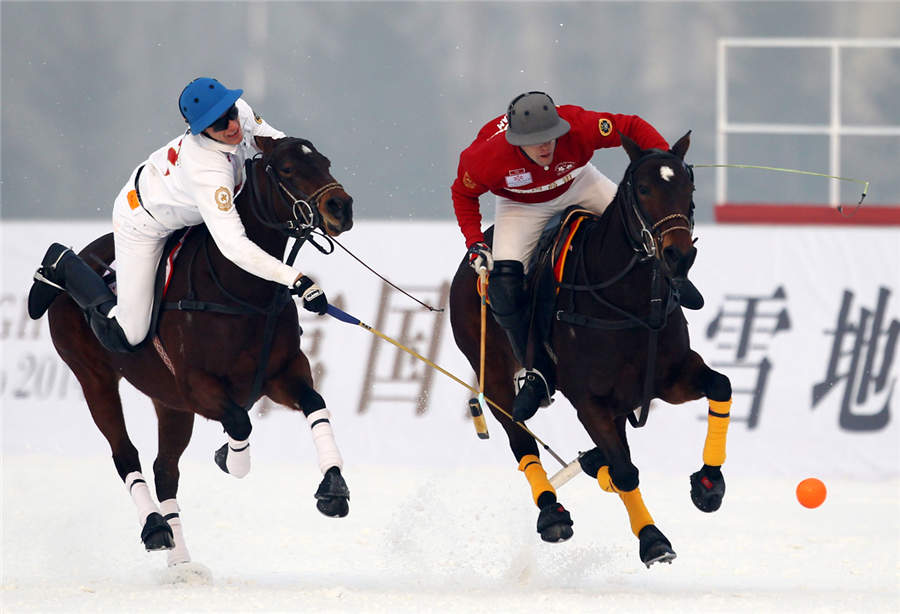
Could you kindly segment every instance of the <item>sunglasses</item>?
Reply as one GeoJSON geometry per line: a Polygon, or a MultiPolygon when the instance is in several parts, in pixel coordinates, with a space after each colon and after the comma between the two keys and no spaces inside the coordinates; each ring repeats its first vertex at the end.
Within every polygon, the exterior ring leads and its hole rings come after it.
{"type": "Polygon", "coordinates": [[[225,113],[209,126],[209,129],[218,132],[226,130],[231,120],[237,119],[238,115],[238,111],[235,105],[232,105],[225,113]]]}

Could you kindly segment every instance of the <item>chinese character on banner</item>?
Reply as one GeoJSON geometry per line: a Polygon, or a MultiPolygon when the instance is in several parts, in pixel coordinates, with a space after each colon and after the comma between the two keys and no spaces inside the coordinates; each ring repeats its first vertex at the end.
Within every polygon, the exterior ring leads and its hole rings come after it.
{"type": "Polygon", "coordinates": [[[716,340],[717,355],[728,356],[715,362],[710,361],[709,365],[727,372],[735,385],[733,389],[733,396],[743,395],[749,397],[749,412],[746,417],[732,416],[732,422],[746,422],[748,429],[753,429],[759,424],[760,410],[772,364],[766,355],[771,338],[780,332],[790,330],[791,324],[787,309],[783,305],[787,295],[780,285],[771,296],[748,296],[726,295],[725,302],[706,330],[706,338],[716,340]]]}
{"type": "MultiPolygon", "coordinates": [[[[426,412],[435,370],[417,358],[377,337],[373,337],[361,393],[358,412],[362,414],[371,409],[373,404],[378,402],[403,403],[414,406],[416,414],[422,415],[426,412]]],[[[435,360],[439,353],[445,318],[443,312],[429,311],[386,285],[379,300],[379,310],[374,327],[404,346],[431,360],[435,360]]],[[[409,288],[410,293],[441,310],[446,307],[449,295],[449,281],[436,286],[422,286],[409,288]]]]}
{"type": "MultiPolygon", "coordinates": [[[[852,292],[845,290],[834,331],[825,331],[834,336],[831,353],[827,363],[825,379],[812,387],[812,399],[813,409],[839,383],[843,383],[844,387],[840,411],[839,424],[842,429],[853,431],[876,431],[884,428],[890,418],[890,406],[896,377],[889,378],[900,332],[900,321],[893,319],[887,324],[887,306],[890,295],[890,289],[880,287],[875,313],[864,307],[860,307],[858,320],[853,323],[850,312],[854,296],[852,292]],[[877,411],[865,411],[868,396],[882,393],[885,401],[877,411]]],[[[868,405],[880,405],[881,401],[873,402],[868,405]]]]}
{"type": "MultiPolygon", "coordinates": [[[[328,318],[322,318],[303,309],[298,309],[299,321],[302,331],[300,343],[301,351],[309,359],[314,386],[318,390],[322,390],[328,372],[326,366],[321,359],[321,349],[324,343],[325,331],[325,326],[328,322],[328,318]]],[[[263,396],[256,405],[259,415],[263,416],[273,409],[282,407],[272,402],[268,397],[263,396]]],[[[329,302],[340,309],[344,309],[345,301],[343,294],[338,294],[333,299],[329,296],[329,302]]],[[[300,301],[295,297],[295,302],[300,301]]]]}

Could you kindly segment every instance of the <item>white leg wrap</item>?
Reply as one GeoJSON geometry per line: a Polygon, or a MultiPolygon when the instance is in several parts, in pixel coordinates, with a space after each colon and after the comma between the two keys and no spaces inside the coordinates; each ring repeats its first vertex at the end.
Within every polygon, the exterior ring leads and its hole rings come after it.
{"type": "Polygon", "coordinates": [[[185,563],[190,562],[191,558],[184,539],[179,507],[175,498],[160,501],[160,509],[161,513],[172,529],[175,544],[175,548],[167,551],[167,558],[168,566],[172,566],[185,563]]]}
{"type": "Polygon", "coordinates": [[[306,417],[311,430],[313,441],[317,451],[319,467],[323,474],[330,468],[335,466],[342,470],[342,458],[335,441],[330,421],[330,411],[326,409],[319,409],[306,417]]]}
{"type": "Polygon", "coordinates": [[[243,478],[249,473],[251,464],[250,453],[249,440],[238,441],[228,436],[228,447],[226,459],[226,466],[230,475],[239,478],[243,478]]]}
{"type": "Polygon", "coordinates": [[[151,495],[146,481],[140,472],[135,471],[126,475],[125,482],[125,486],[132,498],[137,508],[139,524],[143,527],[148,516],[152,513],[159,512],[159,510],[151,495]]]}

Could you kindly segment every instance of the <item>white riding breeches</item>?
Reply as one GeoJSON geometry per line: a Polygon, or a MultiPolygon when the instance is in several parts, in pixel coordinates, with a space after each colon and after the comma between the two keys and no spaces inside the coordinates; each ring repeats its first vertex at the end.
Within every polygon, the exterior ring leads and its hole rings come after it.
{"type": "MultiPolygon", "coordinates": [[[[113,222],[115,249],[115,263],[117,286],[117,305],[109,312],[109,317],[115,317],[130,344],[135,345],[143,341],[149,330],[153,306],[153,296],[156,273],[165,243],[172,230],[157,222],[144,207],[139,205],[134,194],[130,200],[128,196],[133,189],[136,169],[115,200],[113,208],[113,222]]],[[[152,167],[148,165],[143,172],[147,172],[152,167]]]]}
{"type": "Polygon", "coordinates": [[[527,268],[532,254],[535,249],[546,224],[555,215],[573,204],[601,214],[615,197],[618,186],[589,162],[574,180],[567,191],[553,200],[537,203],[521,203],[500,196],[496,198],[495,224],[492,251],[494,260],[518,260],[527,268]]]}

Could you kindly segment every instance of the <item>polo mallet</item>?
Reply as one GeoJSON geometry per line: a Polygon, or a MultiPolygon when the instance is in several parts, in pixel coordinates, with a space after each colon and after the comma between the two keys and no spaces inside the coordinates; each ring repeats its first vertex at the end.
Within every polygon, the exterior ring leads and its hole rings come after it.
{"type": "MultiPolygon", "coordinates": [[[[424,362],[472,392],[478,393],[477,389],[425,357],[351,315],[336,307],[329,304],[326,313],[336,319],[346,323],[359,326],[424,362]]],[[[521,422],[514,423],[526,432],[564,468],[562,471],[570,470],[579,459],[568,464],[545,442],[536,435],[521,422]]],[[[503,414],[512,419],[511,414],[489,398],[483,397],[486,404],[493,407],[503,414]]]]}
{"type": "Polygon", "coordinates": [[[489,439],[489,434],[484,414],[488,410],[484,395],[486,324],[487,298],[487,287],[488,281],[487,270],[484,265],[478,268],[478,278],[477,287],[481,302],[480,321],[481,327],[480,342],[479,388],[477,397],[469,398],[468,405],[469,409],[477,435],[482,439],[489,439]]]}

